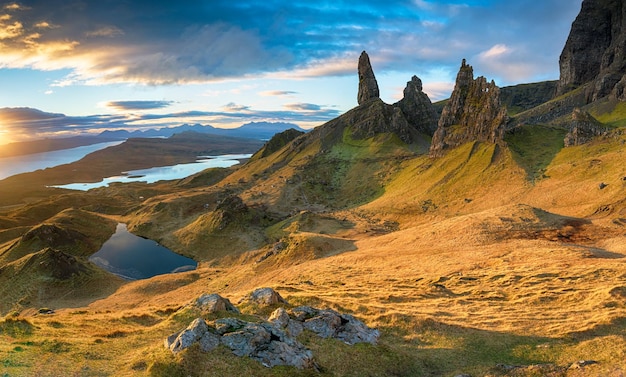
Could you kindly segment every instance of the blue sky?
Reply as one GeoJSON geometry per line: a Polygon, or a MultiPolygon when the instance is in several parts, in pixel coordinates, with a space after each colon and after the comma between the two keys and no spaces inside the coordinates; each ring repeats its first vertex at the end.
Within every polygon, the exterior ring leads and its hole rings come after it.
{"type": "Polygon", "coordinates": [[[64,0],[0,1],[0,144],[12,141],[98,131],[108,128],[160,127],[185,123],[199,123],[231,128],[252,121],[287,121],[311,128],[356,106],[357,79],[356,68],[360,51],[368,51],[381,91],[381,98],[389,104],[400,100],[405,84],[414,74],[421,78],[432,102],[449,97],[460,62],[465,57],[477,75],[483,75],[503,86],[558,78],[558,59],[572,23],[580,9],[581,0],[413,0],[309,1],[189,0],[185,1],[127,0],[64,0]]]}

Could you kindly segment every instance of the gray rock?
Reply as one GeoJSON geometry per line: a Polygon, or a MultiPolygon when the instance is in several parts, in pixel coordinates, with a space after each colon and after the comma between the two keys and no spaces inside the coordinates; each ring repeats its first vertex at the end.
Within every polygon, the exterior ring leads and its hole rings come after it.
{"type": "Polygon", "coordinates": [[[215,321],[216,332],[221,335],[231,332],[237,331],[245,327],[248,322],[235,318],[222,318],[215,321]]]}
{"type": "Polygon", "coordinates": [[[292,319],[284,308],[278,308],[269,317],[268,321],[276,326],[285,330],[290,336],[296,337],[301,334],[304,329],[302,322],[292,319]]]}
{"type": "Polygon", "coordinates": [[[243,328],[237,331],[226,333],[221,337],[221,343],[228,347],[236,356],[250,356],[257,351],[257,349],[270,343],[271,339],[271,333],[264,327],[260,325],[251,323],[247,323],[243,328]]]}
{"type": "Polygon", "coordinates": [[[379,88],[367,53],[364,50],[359,57],[358,66],[359,87],[357,99],[359,105],[373,98],[379,98],[379,88]]]}
{"type": "Polygon", "coordinates": [[[268,306],[275,305],[281,303],[288,303],[276,291],[271,288],[259,288],[252,292],[245,300],[263,306],[268,306]]]}
{"type": "Polygon", "coordinates": [[[594,360],[580,360],[570,365],[569,369],[580,369],[586,366],[597,364],[598,364],[598,362],[594,360]]]}
{"type": "Polygon", "coordinates": [[[227,299],[222,297],[218,294],[202,294],[196,301],[196,306],[201,309],[203,313],[213,313],[223,311],[227,311],[237,313],[240,311],[227,299]]]}
{"type": "Polygon", "coordinates": [[[346,322],[337,334],[337,338],[351,345],[358,343],[365,343],[376,344],[380,336],[380,332],[376,329],[372,329],[368,327],[362,322],[350,315],[346,314],[341,314],[342,322],[346,322]]]}
{"type": "Polygon", "coordinates": [[[311,331],[315,333],[320,337],[325,338],[336,337],[336,334],[341,330],[339,330],[342,325],[342,318],[336,312],[329,310],[324,310],[319,312],[315,317],[308,319],[304,321],[304,328],[311,331]]]}
{"type": "Polygon", "coordinates": [[[177,353],[189,347],[205,335],[209,329],[207,323],[201,318],[197,318],[184,330],[167,338],[165,342],[165,346],[170,349],[173,353],[177,353]]]}
{"type": "Polygon", "coordinates": [[[220,345],[221,341],[220,335],[214,333],[209,330],[205,333],[198,340],[198,342],[202,351],[207,352],[212,350],[220,345]]]}

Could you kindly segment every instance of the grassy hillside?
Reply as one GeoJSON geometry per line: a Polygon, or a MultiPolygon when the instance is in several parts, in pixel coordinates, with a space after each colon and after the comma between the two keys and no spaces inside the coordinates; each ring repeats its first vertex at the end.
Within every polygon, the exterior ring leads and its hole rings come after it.
{"type": "MultiPolygon", "coordinates": [[[[429,139],[415,134],[412,144],[403,143],[393,131],[363,136],[364,125],[352,120],[370,119],[371,113],[358,111],[277,147],[271,154],[259,155],[238,168],[209,170],[187,179],[169,183],[117,185],[84,193],[65,192],[0,212],[0,312],[0,370],[8,376],[188,376],[248,375],[253,376],[453,376],[465,373],[474,376],[617,376],[626,372],[626,241],[626,169],[623,163],[626,137],[618,131],[582,146],[563,148],[564,128],[547,123],[530,123],[509,133],[503,145],[467,143],[434,160],[425,156],[429,139]],[[262,308],[237,302],[257,287],[274,287],[288,302],[285,307],[308,305],[349,313],[382,332],[378,345],[348,345],[333,339],[322,339],[305,330],[297,339],[313,351],[318,370],[299,370],[289,367],[267,368],[253,360],[235,356],[223,346],[205,354],[197,346],[174,355],[162,345],[166,337],[184,328],[201,313],[190,305],[202,293],[220,293],[243,310],[237,317],[263,321],[275,307],[262,308]],[[127,282],[99,270],[85,260],[112,232],[117,221],[129,223],[129,229],[200,261],[198,270],[127,282]]],[[[597,119],[619,128],[623,106],[606,102],[588,108],[597,119]]],[[[204,316],[211,321],[231,314],[219,313],[204,316]]]]}

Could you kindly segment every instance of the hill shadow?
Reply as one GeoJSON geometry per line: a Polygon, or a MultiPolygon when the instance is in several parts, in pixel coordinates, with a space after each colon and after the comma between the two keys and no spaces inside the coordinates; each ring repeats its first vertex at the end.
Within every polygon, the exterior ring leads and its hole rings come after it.
{"type": "Polygon", "coordinates": [[[545,171],[547,167],[564,146],[564,138],[567,132],[565,129],[541,125],[528,125],[514,128],[505,134],[505,139],[517,164],[526,171],[528,179],[533,182],[537,180],[545,177],[545,171]]]}

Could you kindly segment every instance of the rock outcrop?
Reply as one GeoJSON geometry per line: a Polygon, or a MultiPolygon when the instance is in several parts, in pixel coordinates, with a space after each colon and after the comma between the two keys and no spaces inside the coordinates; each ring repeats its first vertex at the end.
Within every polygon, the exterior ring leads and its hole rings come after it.
{"type": "Polygon", "coordinates": [[[438,123],[438,127],[433,136],[430,151],[430,157],[437,157],[442,156],[446,149],[452,148],[470,141],[481,141],[495,143],[502,143],[507,119],[506,110],[500,103],[499,89],[493,81],[489,82],[483,76],[473,79],[473,68],[463,59],[459,72],[456,79],[455,87],[448,102],[444,108],[438,123]]]}
{"type": "MultiPolygon", "coordinates": [[[[272,312],[267,321],[251,322],[236,318],[220,318],[210,323],[200,317],[192,321],[187,328],[166,338],[163,344],[173,353],[178,353],[196,344],[206,353],[221,345],[225,346],[238,356],[249,357],[260,362],[267,367],[282,365],[293,366],[299,368],[315,368],[312,351],[303,346],[296,338],[305,330],[311,331],[321,337],[338,339],[349,345],[360,343],[376,344],[380,335],[379,331],[368,327],[351,315],[339,313],[330,309],[317,309],[306,305],[289,310],[281,307],[272,312]]],[[[207,302],[229,301],[216,294],[202,296],[197,300],[196,307],[205,308],[207,302]]],[[[257,295],[264,298],[280,296],[277,292],[268,288],[262,288],[254,291],[250,296],[257,295]]]]}
{"type": "Polygon", "coordinates": [[[422,82],[417,76],[413,76],[411,80],[407,84],[403,92],[403,98],[393,106],[400,108],[409,125],[424,133],[432,136],[437,128],[437,122],[438,116],[427,94],[423,92],[422,82]]]}
{"type": "Polygon", "coordinates": [[[595,137],[603,135],[607,133],[606,127],[587,112],[584,111],[579,108],[575,108],[572,114],[572,120],[569,132],[565,135],[564,144],[566,147],[579,145],[587,143],[595,137]]]}
{"type": "Polygon", "coordinates": [[[589,87],[585,89],[588,103],[607,96],[612,96],[621,100],[626,100],[623,89],[626,85],[626,6],[622,0],[584,0],[579,14],[573,23],[566,43],[560,57],[560,77],[557,95],[563,94],[580,86],[589,83],[589,87]]]}
{"type": "Polygon", "coordinates": [[[357,100],[359,105],[373,98],[379,98],[379,88],[367,53],[364,50],[359,57],[358,66],[358,70],[359,84],[357,100]]]}

